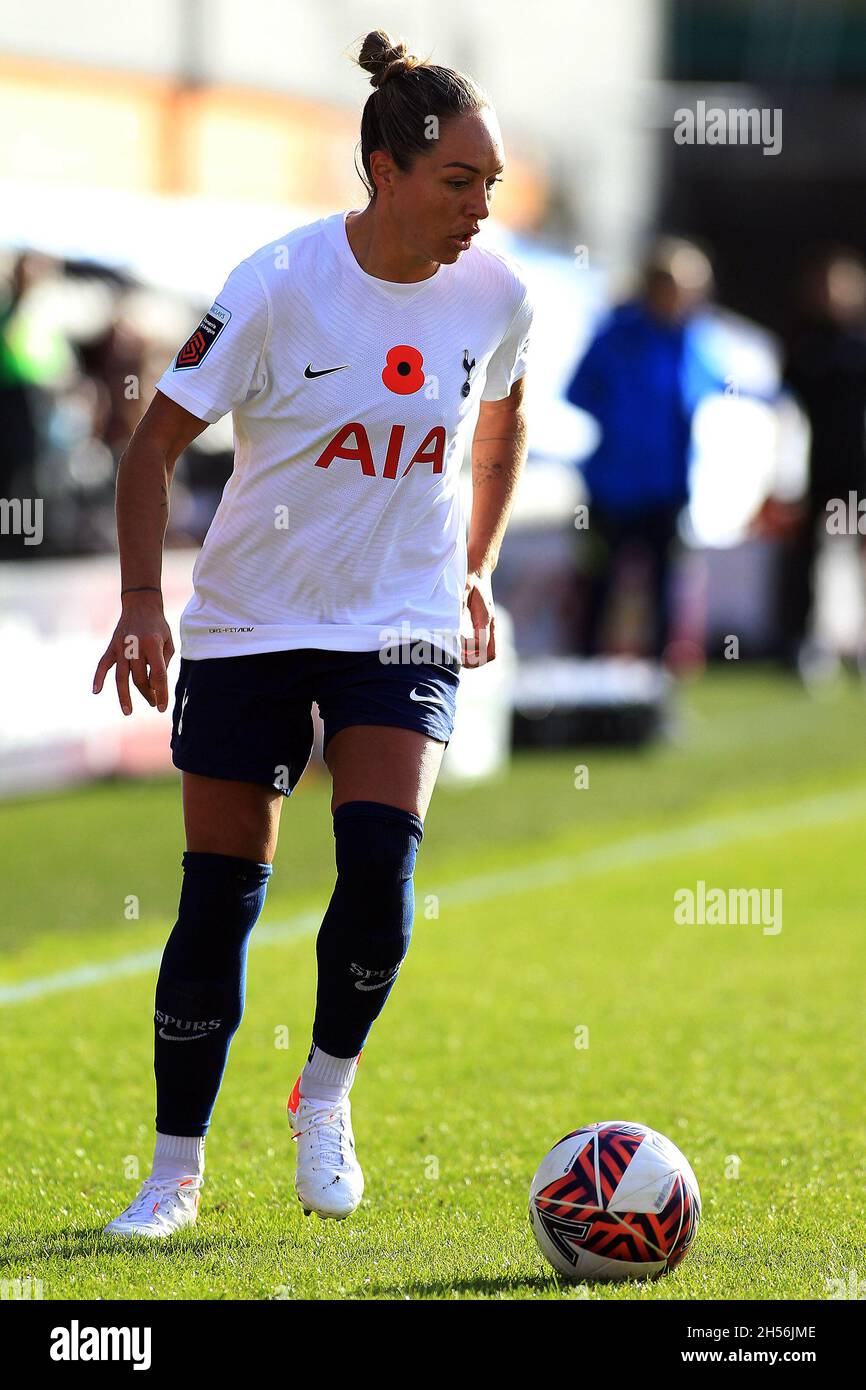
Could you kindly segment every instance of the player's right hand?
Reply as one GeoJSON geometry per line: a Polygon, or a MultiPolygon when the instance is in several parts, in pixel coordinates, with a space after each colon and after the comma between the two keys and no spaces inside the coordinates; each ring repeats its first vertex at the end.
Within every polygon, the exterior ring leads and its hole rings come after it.
{"type": "Polygon", "coordinates": [[[124,715],[132,715],[132,700],[129,687],[129,676],[148,704],[163,713],[168,707],[168,686],[167,667],[175,650],[170,630],[163,613],[162,600],[159,594],[128,594],[123,600],[121,616],[110,641],[96,668],[93,685],[93,694],[100,694],[107,672],[114,666],[118,699],[124,715]]]}

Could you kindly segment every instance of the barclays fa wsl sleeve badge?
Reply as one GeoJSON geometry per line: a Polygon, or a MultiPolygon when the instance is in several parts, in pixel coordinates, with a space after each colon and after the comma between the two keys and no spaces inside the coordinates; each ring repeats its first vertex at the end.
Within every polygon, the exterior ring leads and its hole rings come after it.
{"type": "Polygon", "coordinates": [[[179,351],[175,360],[174,370],[183,370],[199,367],[204,360],[231,317],[231,313],[218,303],[214,303],[197,328],[179,351]]]}

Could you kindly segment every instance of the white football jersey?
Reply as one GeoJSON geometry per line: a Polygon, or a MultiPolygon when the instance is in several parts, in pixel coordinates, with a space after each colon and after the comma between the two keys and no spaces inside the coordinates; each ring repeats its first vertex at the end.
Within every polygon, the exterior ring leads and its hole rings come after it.
{"type": "Polygon", "coordinates": [[[300,228],[254,253],[233,270],[210,311],[157,383],[159,391],[210,423],[233,411],[235,465],[194,568],[194,593],[181,619],[181,655],[197,659],[308,647],[341,651],[369,651],[409,638],[436,642],[458,658],[460,617],[466,574],[466,533],[458,483],[468,421],[479,401],[505,398],[525,369],[531,308],[523,278],[510,258],[476,244],[422,282],[406,284],[380,280],[362,270],[348,242],[345,211],[300,228]]]}

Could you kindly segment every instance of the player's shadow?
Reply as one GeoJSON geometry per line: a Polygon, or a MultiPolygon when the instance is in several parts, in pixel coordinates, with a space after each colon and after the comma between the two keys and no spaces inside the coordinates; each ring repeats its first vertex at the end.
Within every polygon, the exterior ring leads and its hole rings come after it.
{"type": "MultiPolygon", "coordinates": [[[[90,1227],[75,1226],[57,1229],[34,1240],[18,1235],[8,1235],[0,1239],[0,1258],[5,1264],[59,1256],[66,1260],[89,1259],[96,1255],[102,1258],[127,1258],[131,1250],[152,1253],[156,1259],[182,1254],[195,1256],[259,1250],[260,1241],[225,1234],[209,1237],[199,1232],[181,1233],[171,1241],[155,1241],[144,1236],[136,1240],[119,1240],[105,1234],[102,1224],[90,1227]]],[[[276,1248],[287,1247],[294,1254],[298,1248],[298,1242],[289,1235],[271,1242],[276,1248]]]]}
{"type": "Polygon", "coordinates": [[[506,1296],[510,1293],[519,1294],[530,1290],[548,1293],[556,1283],[548,1276],[536,1275],[526,1277],[504,1276],[479,1277],[460,1280],[407,1281],[399,1285],[370,1285],[365,1290],[365,1294],[379,1299],[404,1298],[407,1294],[420,1297],[450,1299],[457,1293],[469,1296],[475,1295],[489,1297],[506,1296]]]}

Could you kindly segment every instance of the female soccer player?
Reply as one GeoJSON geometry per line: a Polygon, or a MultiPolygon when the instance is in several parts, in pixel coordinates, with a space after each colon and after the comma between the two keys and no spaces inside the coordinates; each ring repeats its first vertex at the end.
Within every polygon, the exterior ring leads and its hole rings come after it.
{"type": "Polygon", "coordinates": [[[379,30],[364,39],[358,59],[375,87],[363,110],[360,143],[368,206],[321,219],[254,253],[231,273],[217,300],[161,379],[119,467],[117,507],[123,611],[93,682],[98,693],[112,665],[123,714],[131,714],[130,678],[149,705],[167,709],[167,665],[174,650],[159,591],[170,481],[178,454],[210,423],[233,411],[236,463],[194,569],[194,593],[183,614],[171,747],[182,776],[186,845],[178,918],[163,954],[155,996],[156,1144],[152,1171],[134,1202],[106,1228],[111,1234],[163,1237],[195,1222],[203,1178],[205,1138],[234,1033],[243,1013],[247,941],[262,908],[277,842],[280,808],[305,769],[312,747],[311,703],[317,702],[324,726],[324,755],[332,780],[337,882],[317,940],[318,985],[311,1052],[289,1099],[289,1121],[299,1145],[295,1188],[306,1212],[343,1219],[357,1207],[364,1188],[351,1128],[349,1095],[362,1046],[395,981],[411,937],[415,856],[440,762],[451,733],[460,665],[476,666],[496,655],[491,583],[525,451],[523,383],[531,310],[523,278],[510,260],[473,242],[503,168],[502,140],[490,101],[468,76],[417,59],[379,30]],[[473,501],[467,538],[457,486],[468,421],[478,409],[472,452],[473,501]]]}

